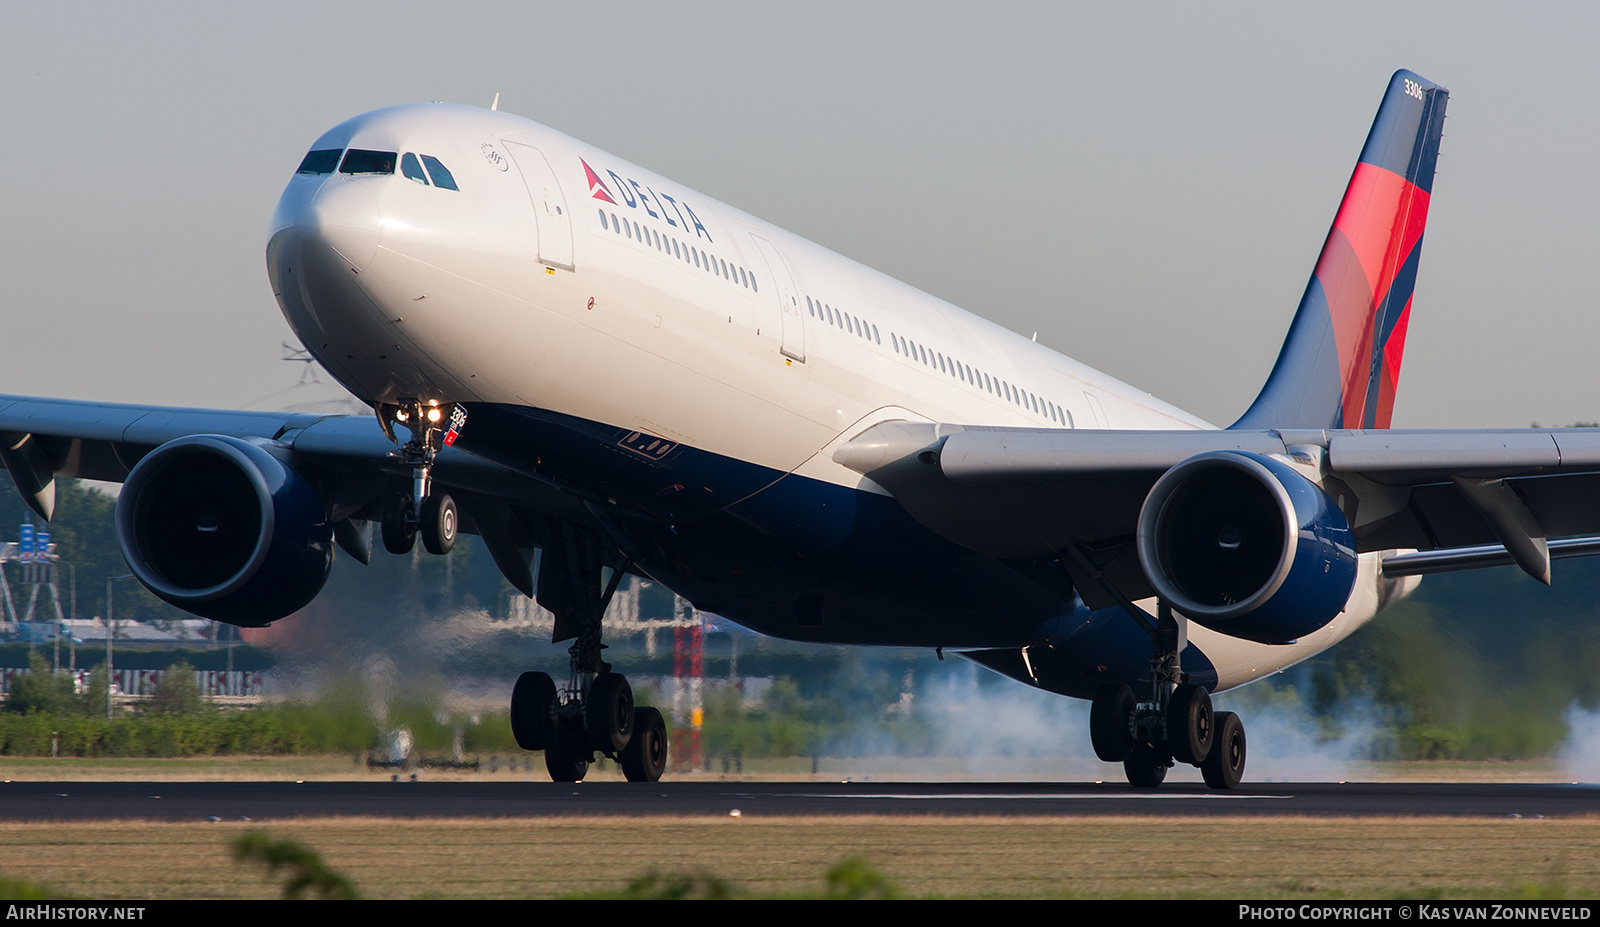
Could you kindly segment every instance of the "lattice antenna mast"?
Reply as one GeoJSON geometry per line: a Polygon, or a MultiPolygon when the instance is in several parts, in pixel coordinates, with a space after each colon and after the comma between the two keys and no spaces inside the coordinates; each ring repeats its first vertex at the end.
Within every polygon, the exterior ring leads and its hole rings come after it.
{"type": "Polygon", "coordinates": [[[308,383],[321,385],[316,359],[304,348],[294,346],[287,342],[282,342],[283,355],[281,359],[284,361],[304,364],[297,386],[302,386],[308,383]]]}

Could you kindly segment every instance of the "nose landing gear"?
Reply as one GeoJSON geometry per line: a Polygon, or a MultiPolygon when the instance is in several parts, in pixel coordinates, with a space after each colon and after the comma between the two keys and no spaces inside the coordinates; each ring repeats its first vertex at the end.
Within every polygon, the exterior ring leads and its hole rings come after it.
{"type": "Polygon", "coordinates": [[[392,494],[385,503],[381,523],[382,537],[386,550],[397,555],[412,552],[418,533],[430,554],[445,555],[452,549],[458,529],[458,514],[455,502],[448,493],[431,493],[431,470],[437,453],[454,442],[466,422],[466,410],[457,404],[407,399],[395,404],[379,404],[376,411],[380,425],[388,437],[400,446],[394,453],[413,473],[413,492],[409,496],[399,493],[392,494]],[[410,431],[410,439],[401,444],[396,436],[395,425],[401,425],[410,431]]]}

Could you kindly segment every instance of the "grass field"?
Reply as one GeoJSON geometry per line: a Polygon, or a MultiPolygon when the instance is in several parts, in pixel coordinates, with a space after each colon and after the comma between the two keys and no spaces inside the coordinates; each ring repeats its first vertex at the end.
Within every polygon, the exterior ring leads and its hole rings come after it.
{"type": "MultiPolygon", "coordinates": [[[[261,827],[275,839],[291,838],[317,851],[367,898],[549,898],[617,894],[645,874],[701,874],[723,880],[736,896],[824,896],[827,870],[850,857],[859,857],[905,897],[1006,898],[1421,898],[1594,897],[1600,894],[1600,820],[1280,819],[960,818],[851,817],[760,819],[724,818],[397,821],[374,819],[309,820],[261,827]]],[[[253,824],[124,823],[0,824],[0,876],[43,884],[57,892],[98,899],[273,898],[280,884],[257,865],[233,862],[229,845],[253,824]]]]}

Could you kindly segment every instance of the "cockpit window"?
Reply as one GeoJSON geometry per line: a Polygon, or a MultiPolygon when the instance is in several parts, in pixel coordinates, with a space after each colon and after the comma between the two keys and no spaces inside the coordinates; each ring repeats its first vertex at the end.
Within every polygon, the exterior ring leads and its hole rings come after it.
{"type": "Polygon", "coordinates": [[[429,183],[416,156],[408,152],[401,158],[401,170],[404,176],[420,184],[426,185],[429,183]]]}
{"type": "Polygon", "coordinates": [[[438,159],[427,155],[422,155],[421,158],[433,180],[434,185],[441,188],[452,190],[458,189],[451,173],[438,159]]]}
{"type": "Polygon", "coordinates": [[[297,174],[328,174],[333,172],[338,165],[342,149],[326,149],[324,150],[311,150],[305,157],[296,171],[297,174]]]}
{"type": "Polygon", "coordinates": [[[339,170],[343,173],[352,174],[390,174],[394,172],[397,153],[391,152],[351,149],[346,152],[339,170]]]}

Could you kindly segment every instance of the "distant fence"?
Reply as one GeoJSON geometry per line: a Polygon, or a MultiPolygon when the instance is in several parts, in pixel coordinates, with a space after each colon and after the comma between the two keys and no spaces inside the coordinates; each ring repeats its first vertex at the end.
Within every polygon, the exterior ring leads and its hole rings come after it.
{"type": "MultiPolygon", "coordinates": [[[[209,697],[260,697],[263,693],[264,673],[248,671],[222,671],[196,670],[194,674],[197,685],[202,695],[209,697]]],[[[154,670],[125,669],[113,671],[112,680],[117,693],[124,696],[141,697],[153,695],[166,671],[154,670]]],[[[30,671],[26,668],[7,668],[0,668],[0,693],[9,694],[14,678],[30,671]]],[[[81,693],[88,688],[91,671],[86,669],[61,671],[73,675],[76,691],[81,693]]]]}

